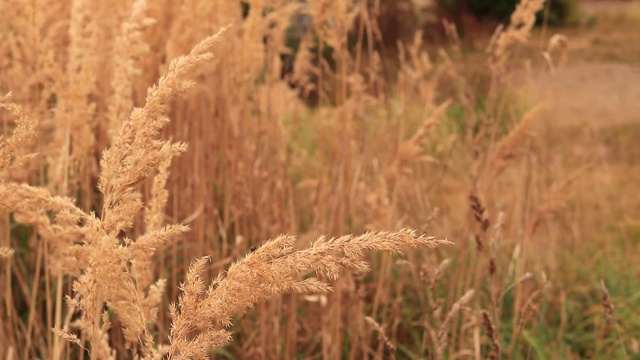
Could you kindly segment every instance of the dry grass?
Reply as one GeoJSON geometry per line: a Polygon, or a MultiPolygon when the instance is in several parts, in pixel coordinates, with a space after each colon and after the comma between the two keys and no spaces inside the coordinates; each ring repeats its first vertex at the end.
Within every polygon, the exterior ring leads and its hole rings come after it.
{"type": "MultiPolygon", "coordinates": [[[[548,108],[528,105],[508,90],[521,65],[520,46],[528,41],[540,0],[523,0],[505,31],[498,31],[488,44],[486,61],[471,72],[453,25],[445,23],[453,45],[429,56],[420,33],[391,51],[382,47],[379,7],[348,1],[149,2],[73,0],[47,3],[0,2],[0,95],[0,119],[4,125],[0,148],[0,293],[0,355],[8,359],[127,358],[223,359],[503,358],[629,355],[636,345],[634,298],[591,265],[618,253],[616,246],[601,240],[617,220],[603,215],[634,216],[632,204],[613,209],[608,191],[597,191],[607,181],[628,184],[607,170],[612,164],[591,146],[600,137],[587,133],[571,138],[581,150],[575,157],[561,144],[564,138],[547,125],[548,108]],[[597,311],[574,304],[583,295],[597,311]]],[[[622,246],[633,250],[638,244],[625,217],[622,246]]],[[[547,63],[541,56],[531,66],[547,70],[557,54],[545,44],[547,63]]]]}

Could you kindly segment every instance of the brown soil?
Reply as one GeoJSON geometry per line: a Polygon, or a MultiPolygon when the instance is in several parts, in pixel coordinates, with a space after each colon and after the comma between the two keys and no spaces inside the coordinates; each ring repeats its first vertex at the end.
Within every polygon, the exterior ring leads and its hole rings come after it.
{"type": "Polygon", "coordinates": [[[579,125],[602,126],[628,124],[640,124],[640,35],[640,1],[586,1],[581,4],[584,23],[592,19],[593,26],[584,25],[578,29],[568,30],[570,62],[564,67],[556,69],[555,73],[548,71],[537,72],[526,84],[524,88],[535,102],[545,102],[548,110],[549,120],[562,125],[579,125]]]}
{"type": "Polygon", "coordinates": [[[559,70],[555,74],[547,73],[539,74],[529,82],[527,89],[535,102],[545,102],[551,121],[556,121],[560,124],[584,124],[602,126],[623,124],[633,122],[640,123],[640,65],[619,64],[611,63],[585,63],[583,64],[573,64],[559,70]]]}

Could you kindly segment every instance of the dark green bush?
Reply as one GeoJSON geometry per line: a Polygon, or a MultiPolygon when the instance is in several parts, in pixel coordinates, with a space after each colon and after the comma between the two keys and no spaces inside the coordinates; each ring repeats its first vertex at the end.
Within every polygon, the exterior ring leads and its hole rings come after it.
{"type": "MultiPolygon", "coordinates": [[[[441,7],[452,16],[456,17],[462,12],[468,12],[473,15],[482,20],[495,20],[504,21],[508,20],[511,14],[520,0],[437,0],[441,7]]],[[[579,0],[551,0],[548,21],[549,25],[572,25],[578,22],[578,14],[579,0]]],[[[543,12],[538,13],[538,22],[542,24],[543,18],[543,12]]]]}
{"type": "Polygon", "coordinates": [[[550,25],[574,25],[578,23],[579,19],[579,0],[553,0],[550,5],[550,11],[548,21],[550,25]]]}

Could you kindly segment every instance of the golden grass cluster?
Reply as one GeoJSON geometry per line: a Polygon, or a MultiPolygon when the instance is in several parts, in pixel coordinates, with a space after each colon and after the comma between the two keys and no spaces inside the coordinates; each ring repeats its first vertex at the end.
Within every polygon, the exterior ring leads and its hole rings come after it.
{"type": "MultiPolygon", "coordinates": [[[[381,48],[380,8],[365,1],[120,1],[68,0],[37,2],[0,2],[0,95],[4,134],[0,147],[0,293],[0,357],[14,358],[177,359],[234,358],[256,359],[337,358],[512,358],[526,349],[519,336],[541,318],[534,315],[548,298],[547,272],[556,271],[554,253],[532,250],[541,238],[559,239],[562,226],[554,217],[569,204],[568,188],[583,172],[549,171],[550,157],[530,133],[542,113],[512,101],[505,89],[515,46],[526,41],[543,1],[522,0],[506,30],[497,32],[488,47],[487,88],[479,92],[458,61],[462,55],[454,25],[446,23],[455,45],[433,57],[424,50],[422,32],[390,49],[381,48]],[[506,314],[514,324],[512,333],[501,333],[506,314]],[[240,316],[256,306],[251,316],[240,316]]],[[[603,282],[608,320],[614,309],[603,282]]]]}

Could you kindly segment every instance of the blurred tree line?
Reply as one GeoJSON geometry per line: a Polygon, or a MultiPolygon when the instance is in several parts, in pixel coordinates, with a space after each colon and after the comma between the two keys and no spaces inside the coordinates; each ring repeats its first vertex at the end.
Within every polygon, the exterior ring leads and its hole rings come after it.
{"type": "MultiPolygon", "coordinates": [[[[426,30],[431,23],[437,27],[441,25],[439,19],[444,18],[455,23],[460,34],[464,36],[466,32],[473,31],[473,28],[467,28],[470,23],[482,24],[506,23],[520,0],[369,0],[372,8],[382,9],[381,14],[384,15],[377,19],[384,34],[389,34],[387,42],[390,46],[398,39],[405,39],[407,34],[413,34],[416,29],[426,30]]],[[[579,0],[547,0],[544,11],[538,13],[538,23],[553,26],[564,26],[577,24],[579,17],[579,0]]]]}
{"type": "MultiPolygon", "coordinates": [[[[464,13],[473,15],[481,20],[490,19],[501,21],[507,20],[520,0],[434,0],[434,3],[448,14],[454,16],[459,16],[464,13]]],[[[571,25],[578,21],[578,10],[579,0],[547,0],[545,7],[548,16],[547,20],[549,25],[571,25]]],[[[545,14],[542,11],[539,15],[539,22],[542,23],[545,14]]],[[[385,0],[393,2],[395,0],[385,0]]],[[[410,1],[415,3],[417,1],[410,1]]]]}

